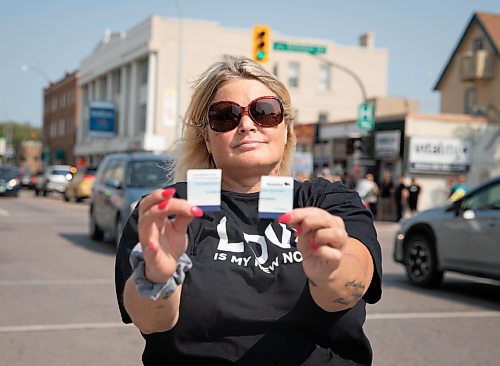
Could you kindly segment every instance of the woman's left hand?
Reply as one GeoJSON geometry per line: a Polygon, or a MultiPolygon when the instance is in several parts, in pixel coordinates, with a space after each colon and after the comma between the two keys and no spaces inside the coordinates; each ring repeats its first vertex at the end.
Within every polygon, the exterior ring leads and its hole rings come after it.
{"type": "Polygon", "coordinates": [[[342,219],[329,213],[325,210],[315,207],[308,207],[295,209],[286,214],[280,216],[279,221],[287,224],[296,230],[296,234],[298,237],[298,243],[297,247],[302,254],[304,271],[309,280],[316,285],[329,282],[333,278],[335,270],[338,268],[343,258],[343,250],[347,242],[348,236],[342,219]]]}

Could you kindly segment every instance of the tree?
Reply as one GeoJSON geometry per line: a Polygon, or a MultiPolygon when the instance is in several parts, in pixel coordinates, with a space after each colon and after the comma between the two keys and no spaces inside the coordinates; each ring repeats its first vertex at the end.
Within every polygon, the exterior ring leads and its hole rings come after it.
{"type": "Polygon", "coordinates": [[[8,143],[17,151],[21,146],[23,141],[32,140],[37,141],[41,141],[41,129],[37,127],[32,126],[28,123],[8,122],[0,122],[0,135],[6,138],[8,143]]]}

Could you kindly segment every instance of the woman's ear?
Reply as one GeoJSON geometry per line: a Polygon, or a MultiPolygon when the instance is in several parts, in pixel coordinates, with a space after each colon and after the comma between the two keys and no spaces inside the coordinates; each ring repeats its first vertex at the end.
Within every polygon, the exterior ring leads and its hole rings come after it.
{"type": "Polygon", "coordinates": [[[210,141],[207,131],[206,133],[205,131],[204,135],[204,139],[206,147],[207,150],[209,154],[211,154],[210,141]]]}

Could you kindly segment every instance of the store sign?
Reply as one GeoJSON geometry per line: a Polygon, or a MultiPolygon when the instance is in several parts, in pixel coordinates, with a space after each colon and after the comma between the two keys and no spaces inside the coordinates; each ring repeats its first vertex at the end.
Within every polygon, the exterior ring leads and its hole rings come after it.
{"type": "Polygon", "coordinates": [[[115,137],[116,112],[114,103],[103,101],[88,102],[89,114],[89,131],[88,135],[90,136],[111,137],[115,137]]]}
{"type": "Polygon", "coordinates": [[[392,131],[377,131],[375,134],[375,154],[377,158],[398,158],[400,153],[401,130],[394,130],[392,131]]]}
{"type": "Polygon", "coordinates": [[[409,159],[408,160],[410,171],[415,172],[419,171],[438,172],[464,172],[469,170],[472,150],[472,146],[471,141],[453,138],[431,138],[413,137],[410,141],[409,159]]]}

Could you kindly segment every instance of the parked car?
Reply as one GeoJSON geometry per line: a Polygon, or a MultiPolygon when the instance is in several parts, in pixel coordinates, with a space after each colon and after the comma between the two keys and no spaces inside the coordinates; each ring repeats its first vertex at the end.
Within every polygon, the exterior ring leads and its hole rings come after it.
{"type": "Polygon", "coordinates": [[[21,186],[19,172],[17,168],[9,166],[0,166],[0,195],[4,195],[18,196],[18,193],[21,186]]]}
{"type": "Polygon", "coordinates": [[[83,166],[78,169],[66,187],[63,194],[65,201],[69,201],[73,198],[76,202],[80,202],[84,199],[90,197],[92,184],[94,183],[96,171],[98,169],[94,166],[83,166]]]}
{"type": "Polygon", "coordinates": [[[51,165],[47,167],[47,168],[43,176],[37,183],[35,187],[35,195],[39,195],[40,191],[45,197],[50,192],[58,192],[63,194],[67,185],[72,178],[72,167],[68,165],[51,165]]]}
{"type": "Polygon", "coordinates": [[[149,153],[115,153],[105,157],[98,168],[92,189],[89,212],[90,218],[89,234],[93,240],[102,240],[105,234],[110,234],[118,245],[124,225],[130,214],[142,196],[171,182],[170,173],[171,160],[168,156],[149,153]]]}
{"type": "Polygon", "coordinates": [[[404,264],[408,279],[415,285],[426,287],[435,286],[441,282],[445,271],[451,271],[494,279],[500,279],[500,175],[477,187],[455,202],[421,212],[403,222],[395,237],[394,257],[395,261],[404,264]]]}

